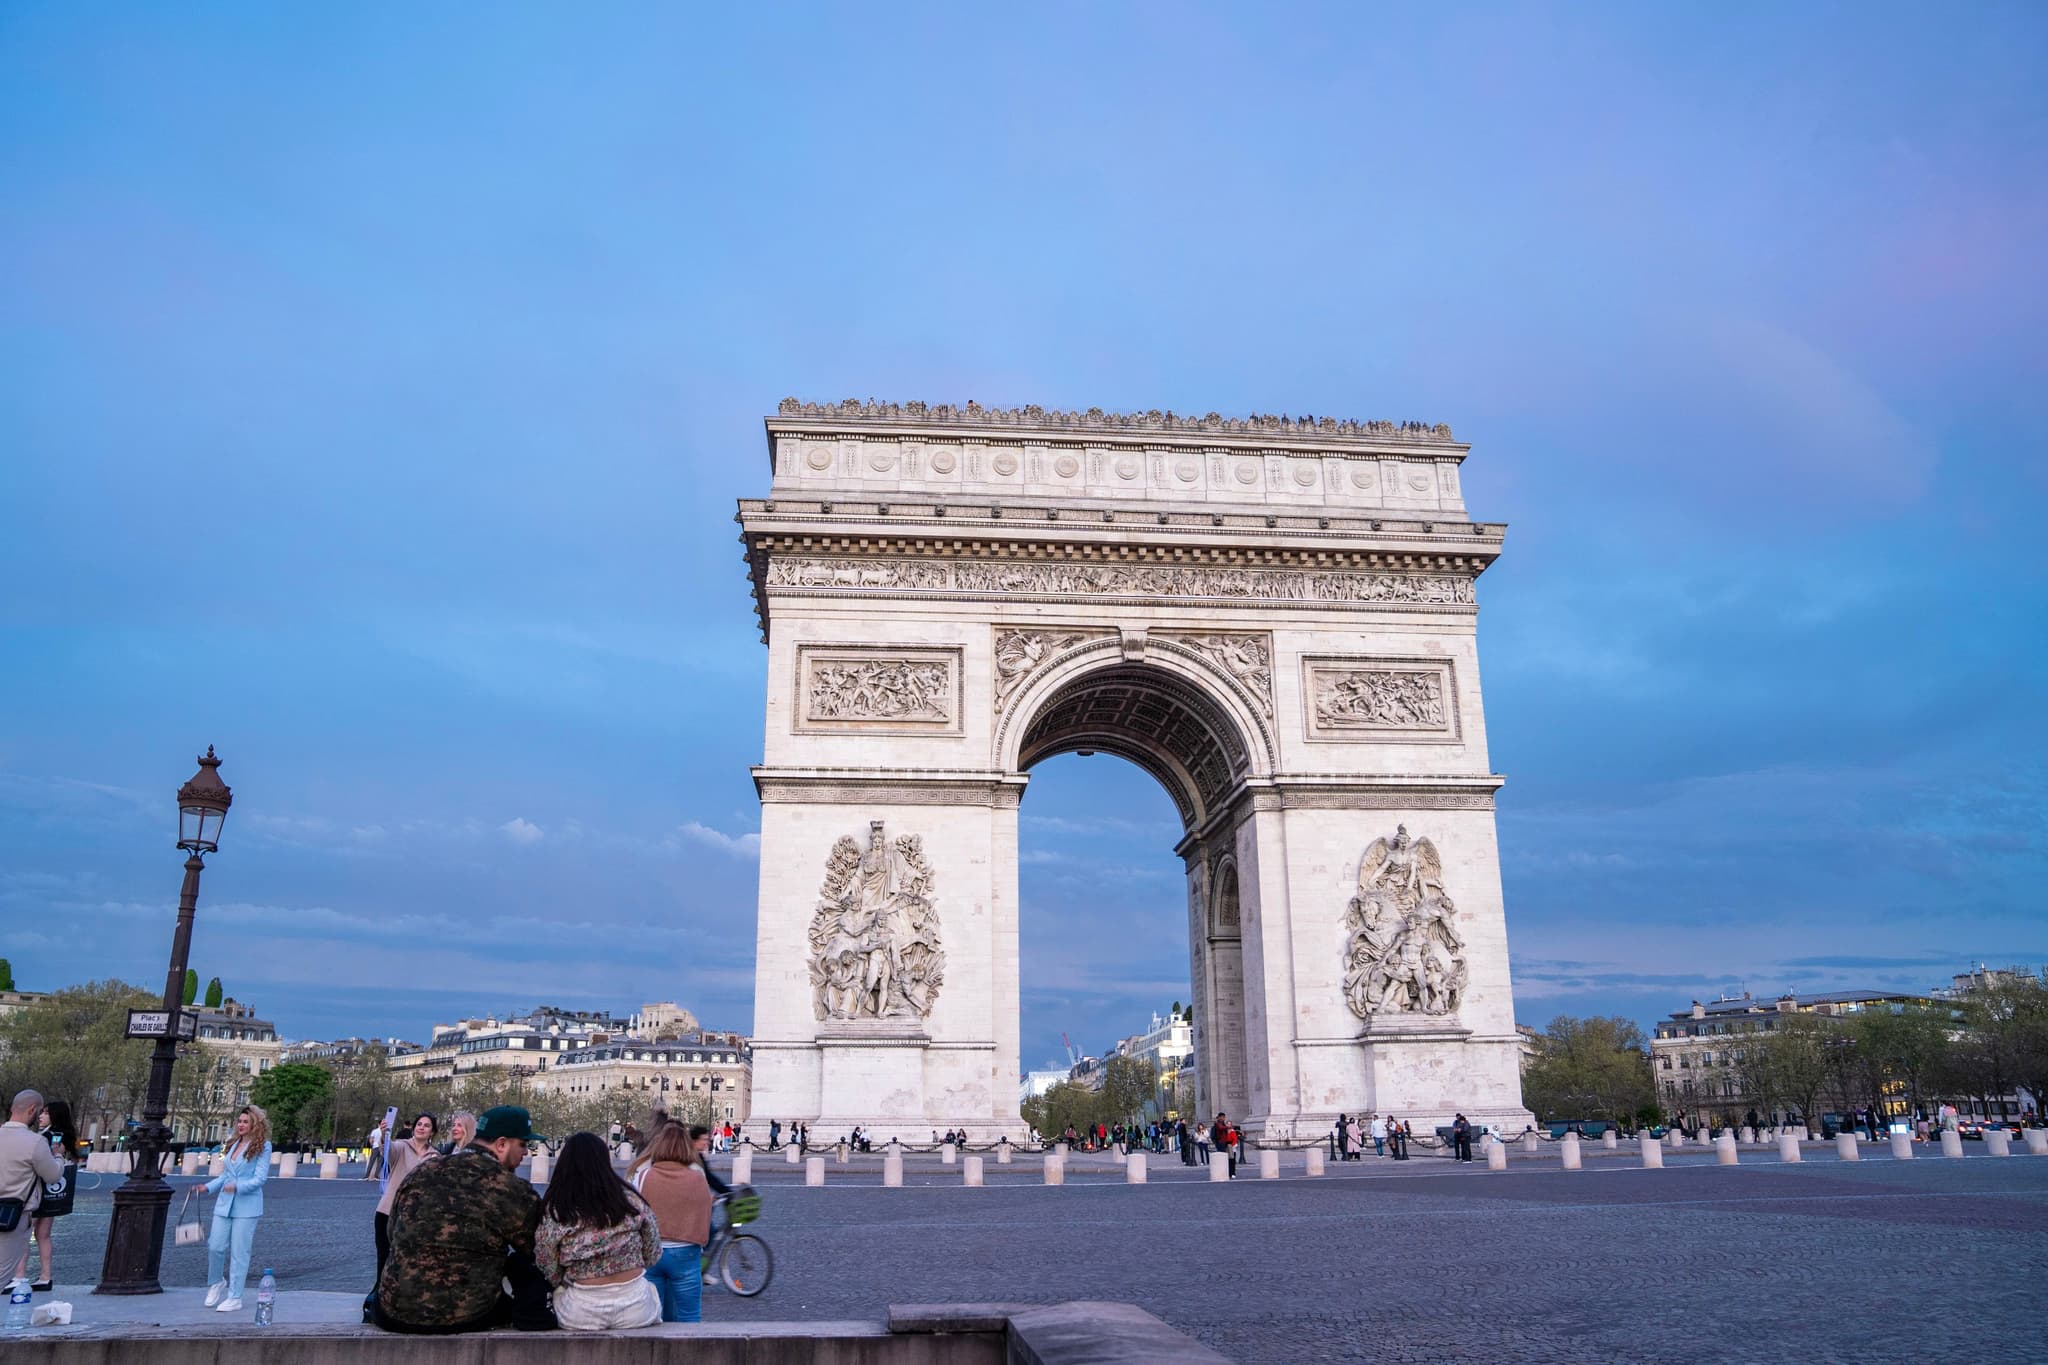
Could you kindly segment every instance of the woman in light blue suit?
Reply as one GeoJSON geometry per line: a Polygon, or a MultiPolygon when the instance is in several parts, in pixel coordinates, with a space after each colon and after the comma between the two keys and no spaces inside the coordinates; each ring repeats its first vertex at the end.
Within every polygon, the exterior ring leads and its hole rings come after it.
{"type": "Polygon", "coordinates": [[[233,1138],[226,1150],[222,1174],[207,1182],[206,1191],[217,1196],[208,1246],[208,1275],[210,1286],[204,1303],[222,1313],[240,1310],[250,1264],[253,1236],[263,1210],[262,1188],[270,1169],[267,1115],[262,1108],[250,1104],[237,1115],[233,1138]],[[231,1268],[223,1275],[224,1263],[231,1268]]]}

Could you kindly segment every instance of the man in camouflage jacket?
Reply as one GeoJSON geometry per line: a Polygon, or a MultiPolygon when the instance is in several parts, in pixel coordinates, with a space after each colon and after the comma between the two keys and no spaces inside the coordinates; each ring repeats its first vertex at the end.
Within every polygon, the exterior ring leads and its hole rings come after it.
{"type": "Polygon", "coordinates": [[[536,1192],[515,1171],[534,1135],[526,1109],[506,1106],[485,1111],[469,1146],[416,1167],[398,1188],[390,1213],[390,1256],[367,1306],[369,1320],[390,1331],[446,1335],[507,1324],[527,1330],[555,1327],[545,1284],[531,1256],[541,1207],[536,1192]],[[509,1280],[514,1290],[509,1297],[501,1293],[500,1280],[509,1280]]]}

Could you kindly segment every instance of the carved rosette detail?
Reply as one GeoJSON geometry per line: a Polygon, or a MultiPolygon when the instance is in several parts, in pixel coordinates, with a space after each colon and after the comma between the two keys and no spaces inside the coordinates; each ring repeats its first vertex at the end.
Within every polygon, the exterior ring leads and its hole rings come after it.
{"type": "Polygon", "coordinates": [[[952,718],[952,670],[943,662],[925,660],[833,659],[812,662],[807,683],[807,717],[812,720],[894,720],[947,722],[952,718]]]}
{"type": "Polygon", "coordinates": [[[840,837],[828,858],[826,875],[809,932],[812,955],[809,970],[818,1020],[920,1020],[929,1016],[943,982],[945,955],[941,945],[931,870],[925,860],[921,837],[910,833],[888,841],[882,820],[871,821],[866,850],[851,835],[840,837]]]}
{"type": "Polygon", "coordinates": [[[1085,563],[1026,563],[962,560],[861,559],[778,556],[769,561],[768,588],[924,590],[986,595],[1038,594],[1091,597],[1168,597],[1461,606],[1474,603],[1474,580],[1468,575],[1085,563]]]}
{"type": "Polygon", "coordinates": [[[1272,686],[1272,651],[1269,636],[1249,634],[1207,634],[1166,637],[1197,652],[1231,676],[1250,693],[1268,719],[1273,715],[1272,686]]]}
{"type": "Polygon", "coordinates": [[[1023,684],[1051,658],[1088,639],[1102,637],[1103,632],[1043,630],[998,630],[994,646],[994,672],[993,710],[1000,715],[1023,684]]]}
{"type": "Polygon", "coordinates": [[[1350,934],[1346,952],[1344,987],[1349,1007],[1360,1018],[1399,1014],[1450,1015],[1457,1011],[1468,979],[1463,940],[1455,928],[1455,906],[1444,887],[1441,858],[1429,838],[1411,840],[1404,826],[1398,826],[1395,836],[1375,839],[1361,860],[1357,892],[1345,917],[1350,934]]]}
{"type": "Polygon", "coordinates": [[[1325,728],[1410,729],[1442,729],[1449,721],[1442,672],[1435,670],[1319,670],[1315,676],[1313,700],[1316,724],[1325,728]]]}

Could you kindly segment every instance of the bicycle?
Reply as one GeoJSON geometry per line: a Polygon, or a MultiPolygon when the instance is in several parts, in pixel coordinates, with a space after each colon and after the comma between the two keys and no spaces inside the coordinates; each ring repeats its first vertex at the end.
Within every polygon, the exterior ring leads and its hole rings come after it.
{"type": "Polygon", "coordinates": [[[765,1241],[755,1234],[736,1230],[758,1220],[761,1204],[759,1196],[751,1186],[741,1185],[716,1198],[714,1211],[723,1207],[726,1216],[722,1222],[715,1217],[709,1244],[705,1248],[703,1262],[708,1272],[713,1270],[728,1290],[737,1296],[753,1297],[765,1290],[773,1276],[773,1255],[765,1241]]]}

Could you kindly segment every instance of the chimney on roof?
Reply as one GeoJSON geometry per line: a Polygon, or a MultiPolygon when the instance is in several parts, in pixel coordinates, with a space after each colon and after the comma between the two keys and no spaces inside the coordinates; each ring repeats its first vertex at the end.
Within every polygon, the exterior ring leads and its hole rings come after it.
{"type": "Polygon", "coordinates": [[[1691,1010],[1691,1014],[1694,1019],[1704,1019],[1706,1011],[1704,1005],[1696,999],[1692,1001],[1691,1010]]]}

